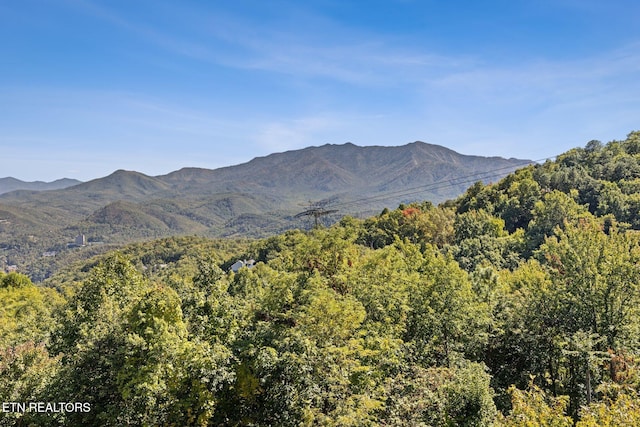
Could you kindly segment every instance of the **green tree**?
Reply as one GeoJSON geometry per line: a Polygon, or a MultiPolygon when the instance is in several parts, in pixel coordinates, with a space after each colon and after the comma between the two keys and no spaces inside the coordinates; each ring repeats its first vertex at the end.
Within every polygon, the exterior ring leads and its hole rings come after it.
{"type": "Polygon", "coordinates": [[[215,409],[215,393],[234,377],[226,367],[230,353],[221,345],[212,347],[202,342],[190,342],[187,329],[183,321],[179,298],[172,289],[164,287],[156,287],[149,290],[128,312],[125,329],[127,334],[120,352],[124,354],[122,366],[115,366],[117,387],[124,401],[124,406],[117,419],[121,425],[207,425],[215,409]]]}
{"type": "Polygon", "coordinates": [[[50,388],[50,398],[65,401],[89,402],[92,411],[59,415],[60,422],[76,425],[206,425],[214,414],[217,400],[216,393],[233,380],[233,374],[229,364],[230,352],[220,343],[210,343],[197,339],[191,340],[181,310],[182,301],[175,291],[165,286],[149,284],[122,254],[114,254],[98,264],[75,296],[61,313],[61,327],[53,337],[53,347],[61,356],[62,366],[50,388]]]}
{"type": "Polygon", "coordinates": [[[61,355],[62,367],[51,389],[52,398],[62,401],[87,402],[91,404],[91,412],[69,414],[65,422],[88,425],[117,425],[118,416],[122,413],[126,403],[118,388],[117,372],[119,367],[125,365],[125,355],[121,350],[125,345],[127,335],[124,322],[128,311],[143,295],[145,284],[142,276],[124,256],[116,253],[106,259],[95,267],[90,276],[60,314],[59,322],[61,326],[52,336],[52,353],[61,355]]]}
{"type": "Polygon", "coordinates": [[[586,207],[578,205],[575,200],[578,194],[576,190],[573,191],[568,195],[557,190],[553,190],[542,197],[542,199],[536,202],[532,211],[532,219],[528,226],[526,233],[527,245],[530,252],[534,251],[543,243],[545,238],[554,235],[556,228],[563,229],[566,222],[570,222],[574,223],[583,218],[587,218],[591,217],[586,207]]]}
{"type": "Polygon", "coordinates": [[[636,390],[622,389],[611,395],[607,395],[603,400],[592,403],[588,406],[582,408],[580,412],[580,418],[575,427],[634,427],[640,424],[640,400],[636,390]]]}
{"type": "Polygon", "coordinates": [[[607,372],[602,369],[602,363],[595,363],[598,358],[606,356],[608,350],[615,352],[628,348],[637,349],[638,303],[640,296],[640,271],[638,264],[640,253],[637,236],[612,230],[605,234],[597,222],[585,222],[573,226],[569,226],[556,237],[549,238],[541,247],[541,254],[550,268],[550,277],[554,287],[548,294],[547,310],[542,311],[544,323],[554,334],[555,347],[561,349],[566,357],[560,359],[559,368],[566,371],[563,388],[570,397],[570,414],[576,418],[579,407],[592,399],[592,390],[606,378],[607,372]]]}
{"type": "Polygon", "coordinates": [[[489,385],[490,379],[482,364],[472,363],[466,363],[450,368],[424,368],[417,366],[408,366],[400,373],[386,380],[387,401],[379,417],[380,422],[386,426],[493,426],[497,413],[492,397],[492,391],[489,385]]]}
{"type": "MultiPolygon", "coordinates": [[[[50,357],[44,345],[27,342],[16,346],[0,350],[0,402],[17,402],[21,403],[47,401],[46,391],[55,376],[58,369],[58,359],[50,357]]],[[[44,417],[28,412],[0,412],[0,426],[29,425],[47,425],[48,420],[44,417]]]]}
{"type": "Polygon", "coordinates": [[[483,210],[471,210],[457,216],[455,220],[455,232],[454,245],[451,250],[455,258],[463,269],[470,272],[481,266],[491,265],[497,268],[515,268],[520,259],[524,244],[523,231],[519,230],[511,235],[505,229],[505,221],[495,217],[483,210]]]}
{"type": "Polygon", "coordinates": [[[0,288],[14,288],[12,289],[30,287],[33,285],[29,277],[23,274],[15,272],[11,272],[7,274],[2,273],[0,276],[0,288]]]}
{"type": "Polygon", "coordinates": [[[602,344],[608,348],[616,349],[635,340],[632,332],[636,326],[638,301],[640,297],[640,248],[637,235],[610,230],[609,234],[605,234],[596,222],[583,222],[576,226],[571,226],[548,240],[541,248],[541,254],[551,269],[551,275],[559,302],[560,313],[565,320],[564,329],[571,334],[580,330],[597,334],[607,339],[602,344]]]}
{"type": "Polygon", "coordinates": [[[500,417],[496,425],[502,427],[536,426],[545,427],[570,427],[574,425],[573,419],[566,415],[566,411],[568,400],[566,397],[549,397],[537,386],[531,384],[528,391],[523,391],[513,387],[509,390],[512,397],[512,411],[505,417],[500,417]]]}
{"type": "Polygon", "coordinates": [[[558,345],[559,337],[563,335],[558,330],[557,320],[559,316],[556,312],[557,306],[553,290],[552,282],[546,269],[537,261],[532,259],[520,265],[515,271],[504,270],[499,273],[494,286],[495,293],[492,297],[493,326],[483,360],[488,365],[492,378],[492,383],[496,391],[496,401],[499,409],[504,410],[510,406],[511,397],[506,393],[511,384],[521,389],[525,389],[529,383],[531,374],[535,377],[538,385],[550,389],[553,395],[558,395],[561,390],[560,366],[563,355],[558,345]]]}
{"type": "Polygon", "coordinates": [[[473,354],[479,351],[486,342],[490,319],[487,303],[481,303],[474,293],[467,274],[459,268],[456,262],[451,257],[440,255],[436,250],[432,249],[424,252],[424,261],[418,266],[419,280],[409,285],[409,303],[411,310],[407,323],[407,328],[404,341],[414,346],[415,356],[421,363],[451,366],[452,361],[463,354],[473,354]]]}
{"type": "Polygon", "coordinates": [[[54,328],[52,312],[65,301],[55,290],[34,286],[26,276],[9,274],[4,277],[9,279],[5,281],[6,287],[0,287],[0,349],[8,348],[28,342],[39,343],[47,342],[50,331],[54,328]]]}

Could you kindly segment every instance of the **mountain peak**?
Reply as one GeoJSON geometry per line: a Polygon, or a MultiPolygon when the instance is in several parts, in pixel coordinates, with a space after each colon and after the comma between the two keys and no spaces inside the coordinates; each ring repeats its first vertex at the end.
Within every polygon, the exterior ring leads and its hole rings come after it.
{"type": "Polygon", "coordinates": [[[157,177],[151,177],[139,172],[120,169],[105,177],[93,180],[73,187],[79,191],[104,192],[116,192],[120,198],[126,198],[133,197],[135,198],[142,197],[169,189],[169,185],[157,177]]]}

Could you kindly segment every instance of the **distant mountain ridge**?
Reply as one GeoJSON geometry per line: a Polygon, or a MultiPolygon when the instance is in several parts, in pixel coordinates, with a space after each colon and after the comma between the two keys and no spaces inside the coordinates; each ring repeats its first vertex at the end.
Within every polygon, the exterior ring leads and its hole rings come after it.
{"type": "MultiPolygon", "coordinates": [[[[113,201],[125,199],[138,201],[158,197],[177,197],[225,192],[258,193],[305,193],[313,197],[332,195],[336,193],[360,195],[366,193],[406,188],[407,185],[417,186],[449,181],[496,170],[496,176],[500,175],[500,169],[523,166],[532,162],[528,160],[463,155],[444,147],[418,141],[402,146],[359,146],[349,143],[339,145],[329,144],[267,155],[242,164],[215,169],[185,168],[161,176],[150,176],[134,171],[118,170],[105,177],[85,182],[65,179],[47,183],[25,183],[21,185],[14,185],[15,189],[31,190],[35,188],[57,189],[64,190],[54,195],[63,197],[90,194],[92,198],[113,201]]],[[[443,191],[427,194],[436,202],[455,196],[468,188],[467,182],[462,182],[457,189],[455,185],[443,191]]],[[[6,200],[25,200],[47,196],[16,194],[5,194],[2,198],[6,200]]],[[[12,178],[2,178],[0,183],[5,182],[8,189],[11,180],[22,183],[12,178]]]]}
{"type": "MultiPolygon", "coordinates": [[[[387,189],[401,189],[408,184],[418,186],[512,166],[516,167],[531,163],[527,160],[463,155],[447,148],[418,141],[404,146],[357,146],[351,143],[339,145],[328,144],[321,146],[289,151],[256,158],[244,164],[212,170],[185,168],[157,178],[179,187],[188,184],[193,188],[199,185],[215,183],[229,189],[239,189],[249,184],[253,189],[281,188],[316,193],[337,192],[359,194],[363,192],[378,192],[387,189]]],[[[462,188],[435,194],[437,202],[456,195],[465,190],[468,185],[464,184],[462,188]]]]}
{"type": "Polygon", "coordinates": [[[395,208],[401,203],[427,200],[438,203],[461,195],[475,181],[496,181],[516,169],[532,162],[528,160],[463,155],[441,146],[418,142],[401,146],[359,146],[349,143],[338,145],[329,144],[257,157],[246,163],[217,169],[185,168],[161,176],[148,176],[139,172],[119,170],[105,177],[50,191],[17,190],[0,194],[0,248],[10,248],[8,254],[24,252],[22,241],[30,240],[29,250],[47,252],[66,247],[66,242],[79,234],[86,235],[88,241],[120,244],[142,239],[181,234],[258,237],[278,233],[287,229],[307,227],[312,218],[295,215],[306,210],[310,202],[332,199],[331,210],[336,210],[333,220],[345,215],[370,215],[386,207],[395,208]]]}
{"type": "Polygon", "coordinates": [[[56,190],[70,187],[81,183],[81,181],[73,179],[65,178],[60,179],[50,182],[37,181],[27,182],[11,177],[6,177],[4,178],[0,178],[0,194],[2,194],[17,190],[38,191],[56,190]]]}
{"type": "MultiPolygon", "coordinates": [[[[123,201],[140,205],[140,210],[149,213],[149,203],[160,207],[170,216],[185,216],[190,220],[212,227],[214,223],[220,226],[241,214],[288,216],[301,209],[300,205],[311,200],[333,198],[343,205],[342,214],[374,210],[416,200],[429,200],[436,203],[455,197],[464,191],[473,182],[489,176],[495,180],[518,167],[531,163],[527,160],[463,155],[444,147],[417,141],[403,146],[359,146],[349,143],[339,145],[329,144],[267,155],[242,164],[215,169],[185,168],[161,176],[148,176],[139,172],[119,170],[107,176],[82,183],[72,180],[60,180],[54,182],[67,187],[45,192],[23,191],[6,192],[0,196],[0,208],[4,205],[19,207],[25,211],[38,210],[47,213],[47,223],[61,211],[65,217],[58,220],[66,225],[101,217],[95,213],[112,203],[123,201]],[[364,198],[376,199],[371,204],[350,206],[353,201],[364,198]],[[231,199],[220,195],[233,195],[234,203],[225,206],[231,199]],[[402,194],[406,189],[419,189],[409,194],[402,194]]],[[[129,215],[133,205],[126,205],[129,215]]],[[[115,217],[112,206],[109,217],[115,217]]],[[[184,222],[175,217],[173,223],[184,222]]],[[[31,187],[46,188],[35,184],[31,187]]]]}

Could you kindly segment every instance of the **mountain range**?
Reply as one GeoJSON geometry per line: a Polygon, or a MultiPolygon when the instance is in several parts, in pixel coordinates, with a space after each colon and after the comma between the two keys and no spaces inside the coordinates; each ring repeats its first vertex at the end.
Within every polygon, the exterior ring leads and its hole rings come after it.
{"type": "MultiPolygon", "coordinates": [[[[296,227],[306,227],[311,218],[297,213],[314,211],[308,205],[322,200],[326,209],[335,210],[335,218],[345,215],[368,215],[387,207],[418,200],[429,200],[435,203],[456,197],[475,181],[495,181],[519,167],[532,163],[527,160],[462,155],[444,147],[419,141],[402,146],[359,146],[349,143],[338,145],[330,144],[258,157],[244,164],[216,169],[186,168],[162,176],[150,176],[134,171],[118,170],[108,176],[82,183],[61,180],[54,182],[60,188],[36,191],[47,187],[32,185],[27,188],[0,194],[0,251],[4,248],[6,263],[20,264],[19,255],[26,242],[44,252],[60,251],[76,234],[84,234],[90,242],[124,243],[135,240],[181,234],[195,234],[213,236],[263,236],[296,227]]],[[[12,181],[5,177],[0,188],[8,188],[12,181]]]]}
{"type": "Polygon", "coordinates": [[[27,182],[11,177],[6,177],[4,178],[0,178],[0,194],[2,194],[17,190],[24,190],[41,191],[63,189],[81,183],[81,181],[67,178],[60,179],[50,182],[37,181],[31,182],[27,182]]]}

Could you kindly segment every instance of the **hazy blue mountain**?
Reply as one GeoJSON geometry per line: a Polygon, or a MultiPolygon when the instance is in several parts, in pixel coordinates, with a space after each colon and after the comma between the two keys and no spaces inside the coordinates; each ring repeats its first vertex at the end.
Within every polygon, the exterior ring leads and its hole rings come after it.
{"type": "Polygon", "coordinates": [[[42,191],[62,189],[76,185],[81,183],[81,181],[67,178],[60,179],[50,182],[37,181],[31,182],[27,182],[11,177],[6,177],[4,178],[0,178],[0,194],[1,194],[17,190],[42,191]]]}

